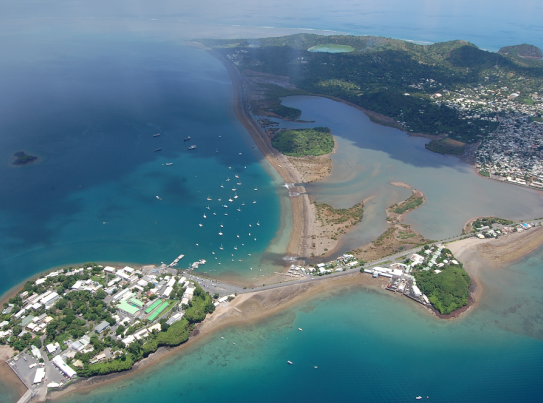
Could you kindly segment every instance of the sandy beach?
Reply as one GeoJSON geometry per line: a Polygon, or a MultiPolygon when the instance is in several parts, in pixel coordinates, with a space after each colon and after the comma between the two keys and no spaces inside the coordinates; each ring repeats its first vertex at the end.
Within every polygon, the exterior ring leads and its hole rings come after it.
{"type": "MultiPolygon", "coordinates": [[[[233,108],[236,117],[245,128],[263,155],[269,163],[279,174],[287,184],[295,184],[303,182],[301,175],[290,162],[288,158],[272,147],[270,139],[253,118],[248,110],[244,92],[243,79],[235,66],[225,59],[217,52],[207,49],[211,54],[223,63],[232,81],[233,93],[233,108]]],[[[292,204],[292,218],[293,224],[287,249],[287,254],[294,256],[307,256],[307,245],[315,219],[310,201],[303,186],[296,186],[294,190],[300,196],[291,196],[290,200],[292,204]]]]}

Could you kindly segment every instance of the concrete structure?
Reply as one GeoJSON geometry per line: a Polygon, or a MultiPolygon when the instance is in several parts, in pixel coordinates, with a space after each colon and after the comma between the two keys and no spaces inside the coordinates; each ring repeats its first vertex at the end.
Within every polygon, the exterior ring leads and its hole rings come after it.
{"type": "Polygon", "coordinates": [[[108,322],[104,321],[103,321],[98,325],[94,329],[96,333],[100,334],[104,331],[110,327],[110,325],[108,322]]]}
{"type": "Polygon", "coordinates": [[[124,300],[123,300],[117,308],[123,311],[132,315],[135,315],[139,310],[139,308],[133,306],[128,303],[124,300]]]}
{"type": "Polygon", "coordinates": [[[60,356],[59,354],[58,356],[54,357],[52,361],[64,374],[70,378],[74,378],[76,375],[76,371],[75,371],[64,362],[60,356]]]}
{"type": "Polygon", "coordinates": [[[35,375],[33,383],[36,384],[41,383],[41,382],[45,376],[45,369],[41,367],[38,367],[35,375]]]}

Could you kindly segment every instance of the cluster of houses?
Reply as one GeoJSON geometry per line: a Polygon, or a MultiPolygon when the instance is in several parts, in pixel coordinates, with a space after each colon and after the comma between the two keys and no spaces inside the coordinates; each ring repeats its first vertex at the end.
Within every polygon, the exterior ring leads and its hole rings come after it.
{"type": "Polygon", "coordinates": [[[513,233],[518,232],[522,232],[536,226],[536,223],[532,222],[533,223],[521,223],[517,225],[513,226],[503,226],[498,229],[494,229],[488,226],[483,226],[475,229],[477,237],[481,239],[490,238],[496,238],[500,236],[506,236],[513,233]]]}
{"type": "Polygon", "coordinates": [[[320,263],[313,267],[306,268],[304,272],[317,275],[323,275],[330,274],[334,272],[339,272],[356,267],[360,264],[356,259],[354,255],[348,254],[344,254],[340,256],[333,261],[325,263],[320,263]]]}

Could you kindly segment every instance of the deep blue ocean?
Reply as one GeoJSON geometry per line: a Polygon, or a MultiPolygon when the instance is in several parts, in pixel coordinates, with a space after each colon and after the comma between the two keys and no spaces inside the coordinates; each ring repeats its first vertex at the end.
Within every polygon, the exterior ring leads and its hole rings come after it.
{"type": "MultiPolygon", "coordinates": [[[[30,276],[52,267],[89,261],[166,264],[183,252],[182,266],[203,257],[209,263],[200,270],[210,275],[247,280],[255,279],[249,267],[265,269],[280,263],[286,230],[281,228],[280,200],[287,195],[233,115],[230,80],[223,66],[204,51],[184,46],[184,40],[202,37],[256,37],[303,32],[378,35],[423,42],[464,39],[490,50],[525,42],[542,47],[542,5],[535,1],[511,2],[479,1],[311,1],[172,2],[171,1],[65,2],[6,1],[0,5],[0,250],[0,294],[30,276]],[[40,158],[36,164],[14,167],[12,153],[21,150],[40,158]]],[[[443,322],[430,317],[404,299],[392,298],[380,291],[353,288],[321,296],[249,327],[224,329],[222,336],[212,335],[149,370],[83,396],[69,395],[64,401],[144,402],[218,399],[222,401],[345,401],[400,402],[428,395],[432,401],[541,401],[543,367],[542,280],[543,250],[498,272],[488,269],[483,277],[488,289],[476,311],[459,321],[443,322]]],[[[0,379],[0,402],[14,402],[17,398],[0,379]]],[[[424,148],[419,139],[413,139],[416,149],[424,148]]]]}

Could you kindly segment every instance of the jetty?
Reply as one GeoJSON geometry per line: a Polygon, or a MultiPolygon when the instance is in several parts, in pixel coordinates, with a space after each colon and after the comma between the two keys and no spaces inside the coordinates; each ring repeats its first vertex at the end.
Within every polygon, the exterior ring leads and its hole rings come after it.
{"type": "Polygon", "coordinates": [[[168,265],[168,267],[173,267],[177,266],[179,262],[179,261],[186,255],[183,254],[179,255],[176,259],[175,258],[173,262],[168,265]]]}

